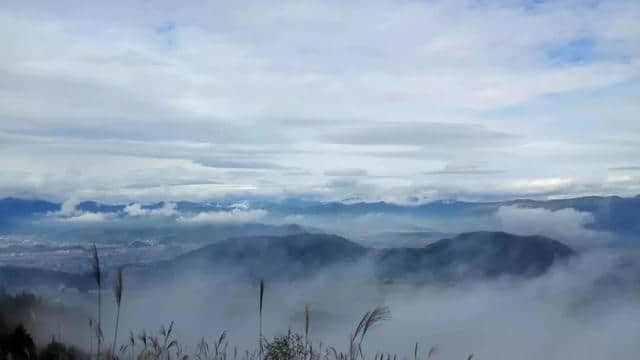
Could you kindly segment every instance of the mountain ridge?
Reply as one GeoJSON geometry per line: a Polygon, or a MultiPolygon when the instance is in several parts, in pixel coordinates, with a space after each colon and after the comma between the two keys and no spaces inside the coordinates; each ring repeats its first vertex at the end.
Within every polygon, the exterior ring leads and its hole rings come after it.
{"type": "Polygon", "coordinates": [[[557,262],[576,255],[575,251],[561,242],[542,236],[522,236],[501,232],[480,231],[465,233],[432,243],[420,248],[407,248],[403,247],[378,249],[363,246],[337,235],[303,233],[285,236],[261,236],[230,239],[203,247],[158,265],[175,273],[191,268],[203,269],[207,272],[216,273],[232,267],[241,277],[253,279],[263,278],[279,280],[297,280],[307,278],[332,267],[348,267],[366,263],[371,265],[376,279],[385,282],[406,281],[418,283],[437,282],[453,282],[477,279],[491,279],[503,276],[528,277],[541,275],[557,262]]]}
{"type": "MultiPolygon", "coordinates": [[[[543,209],[551,211],[569,209],[590,214],[593,220],[584,225],[591,230],[605,231],[631,238],[640,233],[640,195],[633,197],[607,196],[588,196],[565,199],[543,200],[519,199],[489,202],[438,201],[417,205],[406,205],[384,202],[360,202],[352,203],[312,201],[308,200],[290,201],[267,201],[263,200],[249,201],[250,208],[265,210],[271,215],[299,215],[322,216],[359,215],[375,213],[447,218],[493,215],[503,206],[514,206],[524,208],[543,209]]],[[[61,209],[61,204],[40,200],[12,198],[0,199],[0,224],[12,220],[54,212],[61,209]]],[[[220,203],[179,201],[176,205],[176,211],[184,213],[192,213],[216,211],[234,211],[236,204],[229,201],[220,203]]],[[[79,211],[114,213],[122,214],[126,205],[120,204],[103,204],[93,201],[85,201],[75,206],[79,211]]],[[[156,209],[166,202],[157,202],[150,204],[142,205],[141,209],[156,209]]]]}
{"type": "MultiPolygon", "coordinates": [[[[421,248],[390,248],[378,249],[366,247],[339,236],[327,234],[300,233],[282,236],[258,236],[231,238],[205,246],[174,258],[145,265],[130,265],[130,276],[145,280],[177,278],[182,274],[192,274],[208,276],[230,275],[245,280],[265,279],[271,281],[296,281],[308,279],[326,270],[336,270],[335,274],[343,274],[343,270],[362,265],[371,266],[372,276],[379,282],[440,283],[499,278],[503,276],[527,278],[542,275],[558,262],[566,260],[576,255],[575,251],[558,241],[540,236],[522,236],[501,232],[470,232],[434,242],[421,248]]],[[[24,274],[14,267],[8,270],[12,278],[22,278],[33,275],[31,282],[35,282],[37,278],[80,284],[86,290],[86,274],[61,273],[39,269],[24,268],[24,274]]],[[[7,269],[0,268],[0,274],[7,275],[7,269]]],[[[0,286],[9,284],[0,282],[0,286]]],[[[5,282],[10,279],[5,276],[5,282]]]]}

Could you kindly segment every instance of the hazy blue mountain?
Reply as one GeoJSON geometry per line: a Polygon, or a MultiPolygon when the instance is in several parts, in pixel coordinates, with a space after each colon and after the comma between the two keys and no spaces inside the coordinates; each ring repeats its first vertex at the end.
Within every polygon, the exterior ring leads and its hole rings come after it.
{"type": "Polygon", "coordinates": [[[489,215],[496,212],[501,206],[517,206],[531,208],[541,208],[549,210],[574,209],[578,211],[592,213],[594,220],[592,224],[587,224],[591,229],[603,230],[623,235],[640,235],[640,196],[626,198],[615,196],[602,197],[598,196],[591,196],[568,199],[550,200],[541,201],[524,199],[496,202],[437,201],[420,205],[399,205],[382,202],[345,204],[341,203],[321,203],[300,205],[293,207],[273,207],[272,210],[282,213],[296,213],[314,215],[335,215],[346,214],[361,215],[369,213],[387,213],[392,214],[450,218],[489,215]]]}
{"type": "Polygon", "coordinates": [[[3,219],[15,218],[47,213],[47,212],[58,211],[60,208],[60,204],[58,204],[42,200],[22,199],[9,197],[9,198],[0,199],[0,221],[3,219]]]}
{"type": "Polygon", "coordinates": [[[446,238],[452,237],[457,234],[434,231],[389,231],[385,232],[363,235],[355,239],[364,242],[368,245],[375,248],[400,247],[405,247],[416,248],[423,247],[430,243],[446,238]]]}
{"type": "Polygon", "coordinates": [[[338,236],[322,234],[299,234],[281,237],[267,236],[231,239],[201,248],[170,261],[159,264],[157,268],[164,268],[175,274],[193,269],[214,273],[229,271],[253,279],[301,279],[335,265],[353,265],[362,260],[370,260],[379,281],[407,281],[420,283],[457,281],[492,278],[504,275],[528,277],[541,275],[556,262],[574,255],[574,251],[560,242],[540,236],[521,236],[500,232],[474,232],[462,234],[452,238],[440,240],[421,248],[397,248],[375,249],[364,247],[338,236]]]}
{"type": "Polygon", "coordinates": [[[38,215],[60,210],[60,204],[58,204],[42,200],[37,200],[13,198],[9,197],[9,198],[0,199],[0,231],[8,231],[15,227],[16,222],[38,215]]]}
{"type": "Polygon", "coordinates": [[[594,222],[586,226],[595,229],[608,231],[625,235],[640,235],[640,196],[629,198],[614,196],[604,197],[592,196],[590,197],[585,197],[544,201],[524,200],[516,200],[506,203],[524,207],[537,208],[543,208],[551,210],[556,210],[572,208],[578,211],[591,213],[594,218],[594,222]]]}
{"type": "MultiPolygon", "coordinates": [[[[537,276],[545,272],[555,263],[574,255],[574,251],[560,242],[540,236],[520,236],[499,232],[472,232],[437,241],[422,248],[397,248],[377,249],[367,248],[336,235],[302,233],[284,236],[264,236],[233,238],[203,247],[170,260],[142,266],[131,266],[127,271],[130,277],[140,280],[164,280],[185,275],[199,278],[232,276],[249,280],[266,279],[270,281],[285,281],[306,279],[325,270],[333,270],[342,275],[341,266],[360,265],[371,267],[378,281],[389,282],[433,283],[488,279],[503,276],[526,277],[537,276]]],[[[20,284],[65,284],[83,289],[87,288],[86,276],[42,270],[13,268],[1,268],[0,275],[4,280],[0,285],[7,286],[16,281],[20,284]]]]}
{"type": "Polygon", "coordinates": [[[126,205],[115,205],[103,204],[93,201],[86,201],[77,204],[76,207],[77,210],[86,212],[103,213],[115,213],[123,211],[126,205]]]}
{"type": "Polygon", "coordinates": [[[285,236],[265,236],[234,238],[219,242],[188,253],[168,262],[157,264],[157,268],[165,268],[171,271],[182,272],[194,269],[199,272],[214,273],[234,267],[236,275],[253,279],[260,278],[285,280],[303,278],[334,265],[354,263],[368,253],[368,249],[341,237],[333,235],[302,233],[285,236]]]}
{"type": "Polygon", "coordinates": [[[575,254],[572,249],[560,242],[541,236],[520,236],[502,232],[473,232],[461,234],[452,238],[440,240],[421,248],[397,248],[385,249],[376,255],[376,267],[378,278],[383,281],[405,280],[409,279],[418,282],[456,281],[489,278],[507,275],[512,276],[537,276],[545,272],[557,261],[561,261],[575,254]]]}
{"type": "Polygon", "coordinates": [[[33,268],[19,267],[0,266],[0,288],[21,288],[26,289],[38,287],[59,288],[74,288],[84,292],[94,288],[95,284],[94,280],[90,274],[79,274],[50,270],[33,268]]]}
{"type": "MultiPolygon", "coordinates": [[[[384,202],[359,202],[353,203],[331,202],[320,202],[312,200],[294,199],[279,201],[262,200],[249,202],[252,209],[263,209],[274,215],[324,215],[322,216],[360,215],[373,213],[407,215],[422,217],[450,218],[491,215],[502,206],[516,206],[534,208],[542,208],[550,210],[571,209],[592,214],[594,221],[586,227],[607,231],[625,236],[632,236],[640,234],[640,196],[626,198],[614,196],[603,197],[595,196],[578,198],[540,201],[524,199],[496,202],[437,201],[420,205],[401,205],[384,202]]],[[[0,199],[0,222],[27,217],[60,209],[60,204],[39,200],[28,200],[12,198],[0,199]]],[[[230,201],[218,203],[181,201],[176,203],[177,210],[184,213],[193,213],[224,210],[230,210],[234,204],[230,201]]],[[[114,213],[121,213],[126,205],[110,204],[103,204],[91,201],[78,204],[77,208],[82,211],[114,213]]],[[[163,206],[164,202],[144,205],[144,209],[156,209],[163,206]]]]}

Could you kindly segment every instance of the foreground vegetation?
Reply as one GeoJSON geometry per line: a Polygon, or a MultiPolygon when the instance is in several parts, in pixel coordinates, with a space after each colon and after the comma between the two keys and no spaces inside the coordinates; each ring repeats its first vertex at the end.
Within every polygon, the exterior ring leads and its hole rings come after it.
{"type": "MultiPolygon", "coordinates": [[[[309,337],[311,322],[309,307],[305,307],[304,334],[295,333],[290,330],[287,334],[267,339],[262,336],[262,313],[266,290],[264,281],[260,282],[257,290],[258,320],[258,336],[255,350],[241,350],[236,347],[230,348],[226,332],[222,332],[218,338],[209,343],[204,337],[197,344],[194,351],[187,352],[174,336],[174,323],[161,327],[157,333],[148,333],[143,330],[137,335],[132,332],[128,334],[126,341],[121,341],[118,337],[120,306],[124,291],[124,282],[123,269],[117,269],[113,288],[117,311],[112,339],[106,342],[102,326],[102,305],[101,292],[97,290],[96,307],[96,317],[88,319],[90,344],[88,350],[65,345],[54,337],[44,346],[38,347],[24,325],[30,319],[35,321],[34,309],[44,305],[42,300],[33,295],[24,293],[12,295],[0,290],[0,359],[25,360],[39,359],[50,360],[101,359],[113,360],[117,359],[144,360],[150,359],[203,360],[366,360],[367,356],[363,346],[367,334],[374,326],[390,318],[390,311],[387,307],[379,306],[367,311],[357,323],[345,349],[314,343],[309,337]]],[[[92,246],[92,262],[93,274],[98,290],[102,290],[103,276],[97,248],[92,246]]],[[[436,347],[421,350],[416,343],[411,349],[413,360],[426,360],[436,355],[436,347]]],[[[373,360],[398,360],[398,355],[387,353],[377,353],[373,355],[373,360]]],[[[474,355],[469,355],[467,359],[471,360],[474,355]]]]}

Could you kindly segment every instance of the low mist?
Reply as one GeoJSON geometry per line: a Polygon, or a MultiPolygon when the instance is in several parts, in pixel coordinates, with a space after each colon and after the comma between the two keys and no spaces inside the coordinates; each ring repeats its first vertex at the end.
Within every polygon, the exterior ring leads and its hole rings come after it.
{"type": "MultiPolygon", "coordinates": [[[[401,284],[381,284],[363,281],[368,270],[366,263],[350,269],[329,269],[306,281],[291,283],[267,283],[264,298],[263,332],[266,339],[292,331],[304,333],[304,306],[310,307],[310,339],[317,346],[334,346],[339,351],[347,351],[348,340],[363,313],[378,304],[390,307],[392,317],[369,332],[363,344],[363,350],[369,357],[378,352],[391,353],[410,359],[417,343],[419,356],[425,357],[431,349],[433,358],[465,358],[472,353],[476,358],[501,359],[633,358],[640,355],[640,282],[637,253],[623,253],[611,250],[592,250],[564,265],[557,266],[541,277],[525,280],[505,277],[489,282],[428,286],[401,284]]],[[[227,331],[231,348],[256,350],[258,333],[258,284],[236,280],[224,274],[205,277],[196,272],[182,274],[165,282],[160,280],[152,285],[127,282],[126,271],[119,340],[124,344],[130,331],[157,332],[161,325],[167,326],[173,321],[176,336],[185,351],[193,350],[201,337],[213,342],[223,331],[227,331]]],[[[48,329],[54,334],[62,328],[69,329],[63,340],[86,348],[90,338],[82,329],[87,327],[86,320],[79,323],[67,323],[48,329]]],[[[103,298],[103,325],[106,343],[111,342],[115,305],[110,293],[105,291],[103,298]]],[[[70,295],[61,300],[90,315],[95,315],[95,294],[86,296],[70,295]]],[[[40,337],[47,330],[38,328],[40,337]]]]}

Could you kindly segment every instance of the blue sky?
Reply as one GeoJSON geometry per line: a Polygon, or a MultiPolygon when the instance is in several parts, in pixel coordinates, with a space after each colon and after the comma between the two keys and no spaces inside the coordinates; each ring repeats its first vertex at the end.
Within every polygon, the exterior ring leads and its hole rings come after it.
{"type": "Polygon", "coordinates": [[[322,198],[398,201],[455,198],[471,200],[528,197],[546,198],[599,194],[634,195],[640,193],[640,54],[640,3],[633,1],[479,1],[446,1],[298,2],[294,1],[200,2],[190,4],[114,1],[110,3],[11,1],[0,4],[0,140],[0,196],[143,201],[210,198],[234,194],[282,196],[309,194],[322,198]]]}

